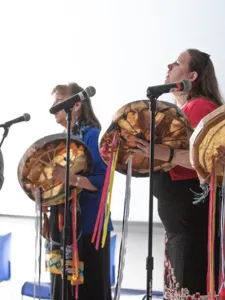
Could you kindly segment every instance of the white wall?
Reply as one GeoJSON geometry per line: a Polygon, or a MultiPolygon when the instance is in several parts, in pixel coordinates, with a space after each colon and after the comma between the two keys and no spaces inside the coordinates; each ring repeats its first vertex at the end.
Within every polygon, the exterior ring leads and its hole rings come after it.
{"type": "MultiPolygon", "coordinates": [[[[34,218],[28,218],[0,216],[0,234],[12,232],[12,248],[11,252],[12,262],[12,278],[10,282],[6,282],[0,283],[0,299],[9,300],[19,299],[22,285],[26,281],[34,281],[34,276],[35,240],[35,227],[34,218]]],[[[147,224],[136,224],[132,223],[129,227],[127,251],[123,282],[122,287],[136,289],[145,289],[146,285],[146,272],[145,268],[147,253],[147,224]]],[[[164,241],[163,230],[159,227],[154,227],[153,248],[153,255],[155,262],[153,277],[153,290],[163,290],[163,245],[164,241]]],[[[121,225],[116,221],[115,228],[115,232],[118,236],[116,251],[116,267],[118,264],[118,259],[121,231],[121,225]]],[[[49,274],[44,271],[44,256],[43,254],[42,267],[42,281],[49,281],[49,274]]]]}
{"type": "MultiPolygon", "coordinates": [[[[122,287],[125,288],[142,289],[146,289],[146,277],[147,273],[146,268],[146,259],[148,255],[148,225],[145,223],[134,223],[129,223],[129,229],[127,246],[126,259],[122,287]]],[[[153,245],[152,254],[154,259],[153,282],[153,290],[162,291],[163,289],[164,258],[164,231],[160,225],[155,225],[153,229],[153,245]]],[[[118,264],[120,241],[121,237],[121,224],[116,222],[114,225],[115,232],[118,236],[116,252],[116,259],[118,264]]]]}
{"type": "MultiPolygon", "coordinates": [[[[10,214],[34,215],[34,205],[25,195],[18,184],[17,175],[18,163],[23,154],[32,143],[46,135],[61,131],[48,111],[51,104],[50,91],[56,84],[71,81],[76,81],[85,87],[91,85],[96,87],[97,93],[93,100],[93,105],[104,128],[109,126],[112,114],[124,104],[133,100],[145,98],[147,86],[163,83],[167,64],[175,59],[180,52],[190,47],[198,48],[210,54],[215,66],[221,88],[224,93],[225,87],[224,75],[225,57],[225,21],[224,16],[225,4],[224,0],[191,0],[184,2],[177,0],[112,0],[84,0],[80,1],[54,0],[45,1],[15,0],[9,0],[0,2],[0,36],[1,40],[0,57],[1,106],[0,123],[4,122],[28,112],[32,117],[31,122],[15,125],[11,128],[9,135],[3,145],[3,152],[5,160],[5,184],[0,194],[1,200],[0,212],[10,214]]],[[[133,179],[130,220],[137,221],[148,221],[148,179],[133,179]]],[[[126,177],[116,174],[112,208],[112,216],[114,220],[122,220],[125,178],[126,177]]],[[[154,221],[159,221],[155,202],[154,211],[154,221]]],[[[167,95],[163,99],[171,101],[171,97],[167,95]]]]}

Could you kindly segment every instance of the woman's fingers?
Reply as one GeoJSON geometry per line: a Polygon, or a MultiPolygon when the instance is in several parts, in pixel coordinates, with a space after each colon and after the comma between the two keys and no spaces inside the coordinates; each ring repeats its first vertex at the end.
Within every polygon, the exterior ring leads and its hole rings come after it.
{"type": "Polygon", "coordinates": [[[143,151],[139,149],[133,149],[129,152],[133,153],[143,155],[143,151]]]}
{"type": "Polygon", "coordinates": [[[136,138],[136,141],[140,144],[146,147],[148,147],[149,144],[150,143],[142,139],[138,138],[136,138]]]}
{"type": "Polygon", "coordinates": [[[137,148],[145,152],[149,149],[145,146],[141,144],[137,144],[137,148]]]}

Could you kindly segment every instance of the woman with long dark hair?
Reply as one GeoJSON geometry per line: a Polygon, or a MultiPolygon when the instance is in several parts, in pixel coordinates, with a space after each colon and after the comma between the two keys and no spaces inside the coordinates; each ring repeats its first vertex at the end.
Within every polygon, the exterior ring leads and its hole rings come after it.
{"type": "MultiPolygon", "coordinates": [[[[88,177],[72,174],[70,174],[70,186],[74,186],[81,190],[78,200],[77,219],[77,238],[79,259],[83,267],[79,270],[82,274],[78,292],[78,300],[111,300],[110,273],[110,233],[113,229],[111,219],[109,221],[108,232],[104,248],[97,250],[91,240],[98,212],[106,171],[106,166],[99,153],[98,144],[98,139],[101,126],[93,110],[90,99],[86,99],[81,102],[76,103],[72,111],[71,134],[82,140],[87,146],[91,152],[94,165],[92,173],[88,177]]],[[[52,206],[50,213],[50,232],[48,238],[50,240],[48,252],[49,255],[54,254],[54,259],[58,253],[58,263],[54,262],[54,271],[52,275],[52,300],[62,300],[62,278],[60,274],[62,267],[60,260],[62,256],[61,247],[62,249],[62,227],[59,220],[63,217],[64,204],[52,206]]],[[[77,83],[72,83],[68,85],[58,85],[53,89],[52,93],[54,100],[54,105],[65,100],[66,98],[83,90],[77,83]]],[[[65,168],[57,164],[53,172],[53,178],[61,182],[65,183],[65,168]]],[[[56,121],[65,128],[67,125],[65,112],[63,110],[55,114],[56,121]]],[[[70,211],[69,220],[69,247],[72,248],[72,218],[70,211]]],[[[69,281],[67,281],[69,291],[67,300],[75,299],[75,295],[69,281]]],[[[67,256],[72,260],[71,254],[72,252],[68,250],[67,256]]]]}
{"type": "MultiPolygon", "coordinates": [[[[196,205],[194,204],[196,193],[201,193],[200,183],[196,172],[192,168],[189,157],[189,151],[166,148],[159,145],[155,145],[155,159],[169,162],[175,167],[168,172],[160,172],[154,174],[154,195],[158,200],[158,212],[166,232],[165,251],[164,294],[164,299],[208,299],[207,292],[207,267],[208,219],[209,201],[208,197],[202,202],[196,205]]],[[[174,93],[175,97],[175,102],[183,111],[186,114],[194,128],[197,126],[201,119],[223,104],[210,55],[195,49],[189,49],[180,55],[176,61],[168,65],[168,72],[165,83],[179,82],[184,79],[189,79],[192,83],[192,88],[189,93],[179,92],[174,93]]],[[[215,245],[215,281],[216,291],[218,294],[219,258],[219,239],[218,230],[216,230],[215,245]]],[[[141,153],[149,157],[149,143],[138,139],[138,148],[135,152],[141,153]]]]}

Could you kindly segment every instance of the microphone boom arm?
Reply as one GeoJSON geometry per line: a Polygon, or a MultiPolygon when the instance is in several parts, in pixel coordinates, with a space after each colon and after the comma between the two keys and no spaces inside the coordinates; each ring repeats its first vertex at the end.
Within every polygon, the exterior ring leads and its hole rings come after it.
{"type": "Polygon", "coordinates": [[[9,129],[9,125],[8,127],[6,126],[2,127],[4,128],[4,131],[1,142],[0,143],[0,150],[5,139],[8,135],[9,129]]]}

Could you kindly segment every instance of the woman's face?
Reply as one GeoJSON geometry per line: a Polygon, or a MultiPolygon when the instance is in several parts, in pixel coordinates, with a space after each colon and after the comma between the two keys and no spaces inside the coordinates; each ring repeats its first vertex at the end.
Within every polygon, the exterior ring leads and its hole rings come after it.
{"type": "MultiPolygon", "coordinates": [[[[61,110],[55,114],[55,118],[57,123],[65,127],[66,127],[67,122],[66,121],[66,114],[64,110],[61,110]]],[[[69,97],[67,96],[69,95],[65,94],[59,93],[57,90],[53,95],[53,106],[62,102],[69,97]]]]}
{"type": "Polygon", "coordinates": [[[189,72],[189,62],[191,58],[188,52],[186,51],[182,53],[181,53],[176,61],[168,65],[168,70],[167,75],[165,81],[166,84],[171,83],[173,83],[181,81],[184,79],[192,80],[193,75],[192,73],[194,72],[189,72]]]}
{"type": "MultiPolygon", "coordinates": [[[[61,110],[55,114],[55,116],[56,122],[64,127],[67,127],[67,118],[65,110],[61,110]]],[[[70,96],[71,95],[65,94],[67,93],[63,94],[57,91],[53,95],[53,106],[58,104],[62,102],[70,96]]],[[[73,108],[72,111],[72,124],[73,124],[81,112],[81,102],[77,102],[79,103],[75,103],[73,108]]]]}

